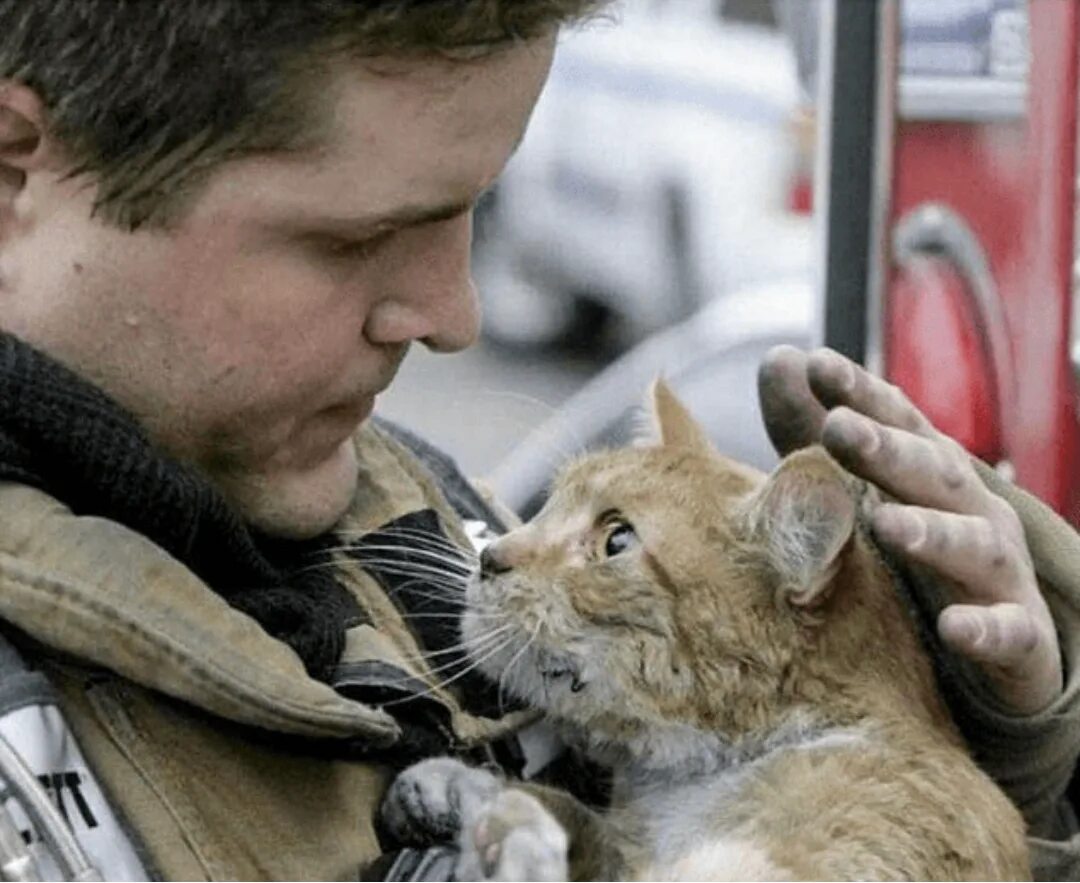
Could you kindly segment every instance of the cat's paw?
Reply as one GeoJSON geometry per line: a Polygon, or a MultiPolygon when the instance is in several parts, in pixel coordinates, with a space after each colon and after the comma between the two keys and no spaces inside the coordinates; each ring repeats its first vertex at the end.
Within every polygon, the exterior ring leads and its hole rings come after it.
{"type": "Polygon", "coordinates": [[[461,851],[455,877],[459,880],[526,881],[555,881],[568,879],[568,838],[562,827],[537,799],[522,791],[511,788],[503,788],[474,814],[470,811],[466,816],[460,844],[461,851]]]}
{"type": "Polygon", "coordinates": [[[388,789],[380,808],[381,820],[384,829],[397,843],[419,846],[456,840],[461,832],[464,819],[473,816],[496,795],[502,786],[500,781],[488,771],[468,766],[453,758],[432,758],[417,763],[400,773],[388,789]]]}

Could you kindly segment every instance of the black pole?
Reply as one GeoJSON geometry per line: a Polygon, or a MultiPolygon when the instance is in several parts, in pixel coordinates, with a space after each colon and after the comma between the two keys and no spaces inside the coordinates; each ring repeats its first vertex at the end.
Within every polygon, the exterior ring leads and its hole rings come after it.
{"type": "Polygon", "coordinates": [[[873,197],[879,65],[878,55],[880,15],[879,0],[835,0],[836,13],[833,23],[830,123],[831,135],[828,162],[828,200],[826,221],[824,343],[863,364],[867,354],[868,295],[870,283],[873,224],[873,197]]]}

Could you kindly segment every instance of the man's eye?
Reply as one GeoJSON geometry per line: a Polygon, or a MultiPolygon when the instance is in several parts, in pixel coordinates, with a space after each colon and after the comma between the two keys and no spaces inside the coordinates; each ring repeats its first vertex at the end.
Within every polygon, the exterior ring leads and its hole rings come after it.
{"type": "Polygon", "coordinates": [[[633,526],[626,522],[622,522],[615,525],[608,535],[605,543],[604,552],[607,557],[612,557],[625,551],[637,543],[637,536],[633,526]]]}
{"type": "Polygon", "coordinates": [[[323,245],[327,254],[336,259],[355,259],[367,257],[373,253],[391,237],[393,231],[385,231],[366,238],[357,240],[334,238],[329,240],[323,245]]]}

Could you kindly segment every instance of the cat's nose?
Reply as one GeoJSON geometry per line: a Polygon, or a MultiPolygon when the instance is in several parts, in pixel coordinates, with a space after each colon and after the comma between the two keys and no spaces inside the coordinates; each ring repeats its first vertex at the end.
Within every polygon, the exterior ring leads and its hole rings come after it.
{"type": "Polygon", "coordinates": [[[489,544],[480,552],[480,574],[482,579],[487,579],[506,572],[512,569],[511,565],[506,562],[499,554],[495,544],[489,544]]]}

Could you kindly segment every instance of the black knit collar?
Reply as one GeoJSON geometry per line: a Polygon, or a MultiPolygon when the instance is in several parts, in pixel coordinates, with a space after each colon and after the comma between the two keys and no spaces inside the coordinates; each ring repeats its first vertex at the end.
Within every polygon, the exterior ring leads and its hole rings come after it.
{"type": "Polygon", "coordinates": [[[142,534],[190,568],[229,603],[257,619],[270,634],[293,646],[313,676],[325,678],[342,653],[346,625],[360,614],[354,600],[335,580],[328,567],[311,567],[324,558],[330,537],[302,543],[270,539],[248,528],[206,478],[157,451],[135,419],[106,394],[53,359],[11,335],[0,333],[0,478],[32,485],[63,502],[78,515],[94,515],[113,520],[142,534]]]}

